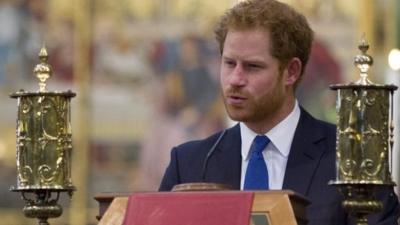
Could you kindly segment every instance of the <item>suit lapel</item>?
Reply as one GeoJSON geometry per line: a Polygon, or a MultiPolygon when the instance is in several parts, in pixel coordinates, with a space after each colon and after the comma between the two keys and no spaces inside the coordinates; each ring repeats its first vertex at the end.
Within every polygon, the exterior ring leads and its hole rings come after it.
{"type": "Polygon", "coordinates": [[[221,140],[221,141],[216,148],[214,155],[210,158],[209,167],[209,172],[210,176],[207,180],[211,182],[215,182],[227,184],[236,189],[240,189],[241,163],[241,144],[240,129],[239,125],[235,125],[235,126],[227,130],[226,134],[221,140]]]}
{"type": "Polygon", "coordinates": [[[307,196],[310,185],[315,172],[317,169],[321,158],[327,148],[326,137],[323,130],[316,122],[314,118],[302,109],[301,110],[301,116],[297,127],[295,133],[289,156],[288,160],[282,189],[290,189],[303,195],[307,196]]]}
{"type": "MultiPolygon", "coordinates": [[[[296,129],[288,160],[282,189],[290,189],[307,197],[309,187],[313,178],[314,174],[318,167],[321,158],[327,148],[326,137],[323,129],[318,124],[314,118],[301,108],[301,114],[299,123],[296,129]]],[[[231,186],[235,189],[240,189],[241,163],[241,142],[240,129],[239,125],[235,125],[234,127],[230,128],[216,148],[214,155],[210,158],[209,165],[209,170],[207,178],[207,182],[215,182],[227,184],[231,186]]]]}

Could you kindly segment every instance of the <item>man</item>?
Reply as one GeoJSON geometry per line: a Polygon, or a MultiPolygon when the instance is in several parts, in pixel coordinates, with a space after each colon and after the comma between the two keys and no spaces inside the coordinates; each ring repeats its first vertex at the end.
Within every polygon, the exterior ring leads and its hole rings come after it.
{"type": "MultiPolygon", "coordinates": [[[[310,225],[342,225],[351,224],[341,204],[342,198],[336,187],[329,186],[328,182],[335,179],[335,126],[315,119],[297,104],[295,90],[303,74],[310,52],[313,37],[313,33],[304,17],[285,4],[272,0],[254,0],[237,4],[222,17],[216,29],[216,38],[219,43],[222,57],[220,75],[222,94],[227,113],[234,121],[241,121],[238,125],[199,141],[188,142],[173,149],[171,153],[171,161],[166,171],[160,187],[160,191],[168,191],[176,184],[201,181],[227,184],[236,189],[290,189],[308,198],[313,203],[306,209],[310,225]],[[260,146],[262,152],[253,158],[253,145],[260,146]]],[[[398,200],[391,189],[381,191],[379,198],[384,201],[384,211],[371,217],[370,224],[395,225],[399,214],[398,200]]]]}

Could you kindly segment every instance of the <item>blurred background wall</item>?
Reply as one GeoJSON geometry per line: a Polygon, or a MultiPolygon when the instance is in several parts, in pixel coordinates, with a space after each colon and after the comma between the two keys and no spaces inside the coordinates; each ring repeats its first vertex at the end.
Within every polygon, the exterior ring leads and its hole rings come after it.
{"type": "MultiPolygon", "coordinates": [[[[54,73],[48,84],[48,90],[65,91],[69,89],[77,93],[77,97],[72,100],[72,121],[74,146],[73,159],[73,182],[78,188],[71,201],[66,196],[61,200],[65,211],[60,218],[50,220],[50,224],[96,224],[97,205],[93,198],[98,192],[156,191],[163,172],[169,160],[169,152],[172,147],[189,139],[205,137],[212,132],[226,127],[229,123],[219,98],[219,55],[213,33],[213,25],[218,17],[238,0],[116,0],[1,0],[0,5],[0,149],[0,211],[1,225],[37,224],[36,220],[24,218],[22,212],[23,202],[18,194],[9,192],[9,187],[16,184],[15,145],[15,126],[17,102],[8,95],[20,89],[34,91],[39,88],[32,72],[34,65],[38,63],[37,53],[44,42],[47,47],[54,73]]],[[[371,71],[371,80],[380,83],[394,83],[399,85],[400,73],[388,67],[388,55],[390,50],[400,46],[400,3],[396,0],[287,0],[286,2],[305,14],[309,19],[316,34],[316,39],[307,72],[298,92],[299,101],[318,118],[335,122],[335,92],[329,90],[328,84],[354,82],[358,75],[353,65],[353,56],[358,53],[357,44],[364,32],[371,45],[370,53],[376,62],[371,71]]],[[[393,175],[398,183],[399,171],[399,120],[396,124],[393,175]]],[[[399,116],[400,100],[397,94],[395,104],[396,120],[399,116]]]]}

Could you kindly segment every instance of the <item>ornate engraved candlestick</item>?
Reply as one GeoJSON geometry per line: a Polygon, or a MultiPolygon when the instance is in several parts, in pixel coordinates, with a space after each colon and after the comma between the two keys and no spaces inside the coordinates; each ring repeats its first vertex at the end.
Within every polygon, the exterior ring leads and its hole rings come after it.
{"type": "Polygon", "coordinates": [[[361,54],[356,56],[354,62],[360,71],[360,78],[356,83],[331,85],[331,89],[338,91],[337,108],[337,131],[336,158],[337,173],[336,180],[330,182],[330,184],[337,186],[344,196],[343,205],[350,215],[356,218],[357,225],[368,225],[367,216],[382,209],[382,203],[375,198],[374,193],[377,186],[394,186],[395,184],[391,178],[391,172],[389,159],[391,159],[393,142],[393,93],[398,87],[394,85],[373,84],[368,78],[368,70],[373,62],[373,58],[366,53],[369,47],[368,43],[363,39],[359,46],[361,54]]]}
{"type": "Polygon", "coordinates": [[[39,81],[39,90],[36,92],[27,92],[23,90],[13,93],[9,96],[18,100],[18,114],[16,131],[17,141],[16,157],[17,163],[17,187],[11,187],[11,191],[20,192],[26,203],[23,210],[26,217],[35,218],[39,218],[39,225],[48,225],[47,219],[58,217],[62,214],[62,207],[57,203],[61,192],[67,192],[71,197],[75,188],[72,184],[71,177],[71,166],[72,136],[70,120],[70,99],[76,95],[72,91],[62,92],[50,92],[46,90],[46,81],[52,74],[51,66],[47,63],[48,57],[46,49],[44,47],[40,50],[39,57],[41,63],[34,68],[34,72],[39,81]]]}

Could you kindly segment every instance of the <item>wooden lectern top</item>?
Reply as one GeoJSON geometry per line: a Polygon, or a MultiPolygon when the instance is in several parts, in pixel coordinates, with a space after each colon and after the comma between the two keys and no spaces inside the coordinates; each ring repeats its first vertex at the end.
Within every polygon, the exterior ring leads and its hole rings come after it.
{"type": "MultiPolygon", "coordinates": [[[[307,224],[305,213],[305,208],[310,202],[303,197],[294,193],[293,191],[258,191],[254,192],[247,192],[253,194],[253,200],[251,208],[252,221],[248,223],[252,225],[303,225],[307,224]],[[257,222],[255,218],[258,216],[263,216],[265,222],[257,222]]],[[[130,195],[129,193],[104,193],[96,196],[95,198],[100,204],[100,215],[101,219],[98,225],[121,225],[124,219],[130,195]],[[108,206],[105,204],[108,202],[108,206]]],[[[220,191],[216,192],[195,192],[200,195],[203,193],[231,193],[243,193],[243,191],[220,191]]],[[[137,193],[135,194],[143,196],[158,194],[150,192],[148,193],[137,193]]],[[[158,193],[167,197],[169,192],[158,193]]],[[[191,192],[181,192],[182,194],[191,192]]]]}

